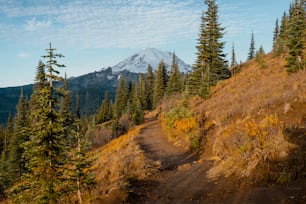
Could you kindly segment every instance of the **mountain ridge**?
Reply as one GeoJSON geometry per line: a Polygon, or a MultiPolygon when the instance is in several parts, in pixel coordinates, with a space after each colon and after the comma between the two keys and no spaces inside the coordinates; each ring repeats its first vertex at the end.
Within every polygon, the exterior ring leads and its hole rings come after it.
{"type": "MultiPolygon", "coordinates": [[[[111,99],[114,99],[117,85],[121,76],[124,76],[128,80],[136,82],[139,74],[146,72],[148,63],[151,63],[152,69],[156,71],[161,60],[165,60],[165,63],[169,71],[172,61],[172,53],[160,51],[155,48],[148,48],[140,51],[111,67],[103,68],[99,71],[90,72],[79,76],[68,78],[69,89],[71,93],[72,103],[72,110],[74,110],[74,103],[75,95],[79,93],[80,100],[80,104],[82,108],[81,112],[83,115],[94,114],[98,109],[103,98],[105,91],[108,91],[111,99]],[[133,69],[130,68],[134,64],[139,66],[133,69]],[[121,69],[117,68],[121,63],[121,69]]],[[[14,115],[21,91],[22,88],[24,93],[29,99],[33,91],[33,84],[29,84],[25,85],[0,88],[0,123],[6,123],[9,114],[14,115]]],[[[179,66],[183,66],[183,70],[187,70],[191,67],[177,57],[179,66]]]]}

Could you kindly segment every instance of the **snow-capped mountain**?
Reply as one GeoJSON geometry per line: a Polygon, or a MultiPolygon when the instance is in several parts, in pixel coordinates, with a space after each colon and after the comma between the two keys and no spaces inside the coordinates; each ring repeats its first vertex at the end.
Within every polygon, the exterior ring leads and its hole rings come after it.
{"type": "MultiPolygon", "coordinates": [[[[146,73],[147,71],[148,64],[150,64],[151,65],[153,70],[157,70],[158,66],[159,63],[163,60],[166,65],[166,66],[169,71],[172,63],[173,55],[173,53],[169,52],[160,51],[160,50],[153,48],[146,48],[122,61],[116,65],[110,68],[112,68],[113,73],[120,72],[126,70],[135,73],[146,73]]],[[[187,64],[177,57],[179,67],[181,72],[186,72],[191,70],[191,66],[187,64]]]]}

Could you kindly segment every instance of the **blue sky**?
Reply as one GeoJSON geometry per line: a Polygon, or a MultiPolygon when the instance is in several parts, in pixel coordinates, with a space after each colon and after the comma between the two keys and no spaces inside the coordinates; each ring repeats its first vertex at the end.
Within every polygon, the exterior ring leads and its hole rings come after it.
{"type": "MultiPolygon", "coordinates": [[[[67,66],[61,73],[67,72],[68,77],[77,76],[98,70],[102,68],[114,65],[120,61],[144,48],[154,47],[164,51],[175,51],[178,56],[187,63],[193,64],[195,60],[196,44],[198,39],[201,12],[206,9],[202,0],[63,0],[0,0],[0,87],[14,86],[32,83],[40,56],[45,54],[45,50],[51,42],[58,52],[64,54],[65,58],[59,61],[67,66]]],[[[223,39],[226,43],[225,51],[230,59],[231,46],[234,42],[238,60],[245,61],[247,54],[252,30],[254,31],[256,48],[262,45],[266,52],[271,51],[273,32],[276,18],[281,18],[283,12],[288,10],[291,0],[216,0],[219,7],[220,24],[227,30],[223,39]]]]}

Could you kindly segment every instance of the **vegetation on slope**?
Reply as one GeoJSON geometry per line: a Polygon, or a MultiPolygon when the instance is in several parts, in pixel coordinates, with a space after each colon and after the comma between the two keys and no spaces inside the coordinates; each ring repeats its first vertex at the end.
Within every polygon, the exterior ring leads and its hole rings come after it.
{"type": "Polygon", "coordinates": [[[300,176],[305,176],[306,166],[305,155],[306,97],[306,74],[305,70],[295,74],[288,75],[284,67],[285,61],[280,58],[274,58],[270,55],[266,55],[264,59],[266,63],[266,68],[261,68],[256,61],[250,61],[243,66],[241,72],[227,81],[220,82],[217,86],[212,89],[212,96],[201,104],[197,110],[200,113],[204,116],[206,126],[213,127],[207,136],[208,141],[206,144],[204,156],[216,156],[215,167],[210,170],[209,176],[213,177],[218,176],[229,176],[233,175],[243,177],[252,178],[256,180],[267,179],[282,182],[289,181],[300,176]]]}

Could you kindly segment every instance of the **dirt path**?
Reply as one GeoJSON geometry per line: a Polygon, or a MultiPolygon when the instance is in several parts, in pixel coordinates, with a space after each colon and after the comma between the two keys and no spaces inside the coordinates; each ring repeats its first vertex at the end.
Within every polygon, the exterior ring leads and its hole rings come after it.
{"type": "MultiPolygon", "coordinates": [[[[306,186],[305,183],[299,184],[292,184],[289,186],[285,186],[278,188],[263,186],[255,187],[251,189],[239,189],[237,182],[224,178],[217,180],[211,181],[205,176],[207,171],[212,165],[212,161],[204,161],[199,164],[197,155],[179,148],[172,145],[162,133],[160,125],[157,121],[150,121],[138,137],[138,141],[145,153],[147,157],[157,162],[161,161],[161,170],[146,180],[137,181],[132,184],[131,191],[128,201],[128,203],[208,203],[306,203],[306,189],[296,186],[306,186]]],[[[304,180],[299,182],[306,182],[304,180]]]]}

